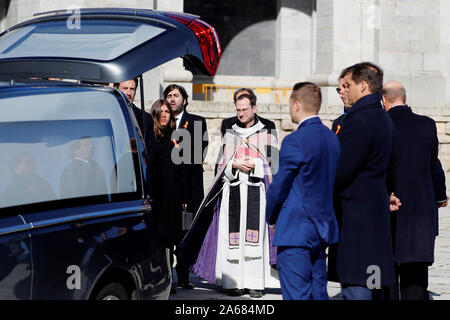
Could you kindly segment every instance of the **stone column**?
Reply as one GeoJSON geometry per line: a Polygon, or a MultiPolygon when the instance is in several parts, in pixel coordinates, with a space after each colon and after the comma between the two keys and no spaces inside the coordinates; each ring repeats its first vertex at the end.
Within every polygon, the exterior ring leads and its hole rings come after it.
{"type": "Polygon", "coordinates": [[[403,82],[406,87],[408,95],[408,100],[412,105],[438,107],[445,104],[446,79],[442,75],[441,70],[445,69],[444,59],[440,47],[441,38],[446,36],[440,30],[442,24],[440,7],[443,3],[439,0],[419,0],[415,1],[391,0],[317,0],[317,47],[315,72],[309,79],[318,83],[324,87],[324,105],[341,104],[333,89],[337,84],[336,79],[339,73],[344,67],[363,61],[371,61],[381,66],[385,72],[385,81],[396,80],[403,82]]]}
{"type": "Polygon", "coordinates": [[[278,0],[278,14],[276,22],[276,44],[275,69],[276,85],[281,86],[291,86],[293,83],[304,80],[308,75],[312,73],[312,61],[314,48],[313,43],[313,18],[315,15],[315,0],[298,1],[294,0],[278,0]]]}
{"type": "MultiPolygon", "coordinates": [[[[440,10],[441,0],[404,1],[400,0],[394,1],[380,0],[381,17],[380,40],[380,63],[385,71],[385,80],[399,80],[406,86],[409,105],[419,107],[442,107],[445,103],[446,80],[442,73],[445,68],[444,57],[441,53],[441,15],[440,10]]],[[[444,33],[449,33],[447,28],[444,33]]]]}
{"type": "Polygon", "coordinates": [[[314,73],[307,79],[322,86],[323,100],[323,106],[341,106],[342,104],[335,90],[338,83],[337,78],[343,68],[362,61],[370,61],[378,63],[378,56],[377,51],[379,34],[378,25],[378,13],[376,5],[377,0],[317,0],[316,44],[315,63],[313,67],[314,73]]]}
{"type": "Polygon", "coordinates": [[[443,62],[443,66],[442,73],[447,78],[446,85],[446,94],[445,99],[447,108],[450,104],[450,31],[450,1],[444,0],[440,0],[440,38],[441,54],[443,62]]]}

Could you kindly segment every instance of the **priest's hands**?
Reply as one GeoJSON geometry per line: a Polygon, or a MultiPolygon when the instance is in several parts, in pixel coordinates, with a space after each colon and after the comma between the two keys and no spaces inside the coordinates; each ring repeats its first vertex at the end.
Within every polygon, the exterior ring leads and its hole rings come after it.
{"type": "Polygon", "coordinates": [[[247,159],[235,159],[232,166],[235,169],[237,169],[243,172],[247,173],[254,169],[255,168],[255,164],[251,160],[247,159]]]}

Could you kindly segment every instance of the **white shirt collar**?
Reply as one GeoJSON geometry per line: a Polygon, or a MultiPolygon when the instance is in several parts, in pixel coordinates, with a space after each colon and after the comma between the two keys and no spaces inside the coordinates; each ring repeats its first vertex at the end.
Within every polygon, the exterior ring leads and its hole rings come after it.
{"type": "Polygon", "coordinates": [[[84,159],[79,157],[75,157],[73,158],[81,161],[87,164],[89,163],[89,160],[84,159]]]}
{"type": "Polygon", "coordinates": [[[317,117],[320,117],[317,115],[313,115],[315,116],[311,116],[304,119],[299,123],[297,129],[299,128],[304,121],[317,117]]]}
{"type": "Polygon", "coordinates": [[[177,116],[176,117],[176,127],[178,130],[180,122],[182,117],[184,113],[184,111],[183,111],[177,116]]]}
{"type": "Polygon", "coordinates": [[[242,137],[246,138],[252,135],[265,127],[261,122],[262,121],[258,121],[257,123],[252,126],[248,128],[244,128],[239,126],[236,124],[233,125],[232,128],[234,131],[242,137]]]}

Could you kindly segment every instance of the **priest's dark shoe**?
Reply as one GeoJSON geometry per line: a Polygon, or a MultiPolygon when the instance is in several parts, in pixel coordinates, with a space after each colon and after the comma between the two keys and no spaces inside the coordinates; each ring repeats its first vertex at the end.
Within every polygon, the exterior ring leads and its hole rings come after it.
{"type": "Polygon", "coordinates": [[[173,286],[170,290],[170,294],[176,294],[176,288],[173,288],[173,286]]]}
{"type": "Polygon", "coordinates": [[[263,295],[262,290],[254,290],[250,289],[249,292],[249,296],[253,298],[261,298],[263,295]]]}
{"type": "Polygon", "coordinates": [[[248,289],[233,289],[228,291],[228,295],[233,296],[241,296],[249,293],[248,289]]]}
{"type": "Polygon", "coordinates": [[[192,282],[188,281],[184,282],[180,282],[178,283],[178,287],[180,287],[184,289],[194,289],[194,284],[192,282]]]}

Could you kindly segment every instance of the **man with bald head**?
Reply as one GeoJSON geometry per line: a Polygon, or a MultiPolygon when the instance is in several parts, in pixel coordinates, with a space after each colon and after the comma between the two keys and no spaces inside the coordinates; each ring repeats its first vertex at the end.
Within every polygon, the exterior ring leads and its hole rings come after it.
{"type": "Polygon", "coordinates": [[[434,262],[434,248],[435,238],[438,234],[438,208],[447,206],[445,175],[438,157],[438,141],[435,121],[428,117],[415,114],[406,103],[406,91],[403,85],[395,80],[385,83],[382,89],[382,98],[384,107],[391,119],[395,129],[392,160],[388,182],[388,188],[403,202],[399,210],[391,214],[391,221],[394,255],[396,267],[396,284],[390,290],[391,299],[399,299],[399,283],[401,300],[428,300],[429,296],[427,291],[428,281],[428,267],[434,262]]]}

